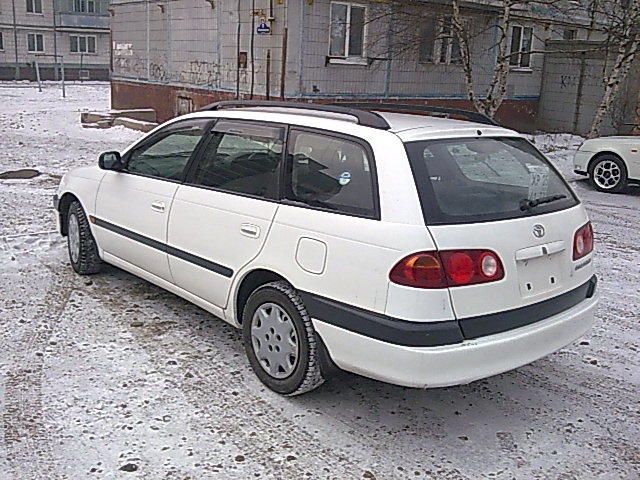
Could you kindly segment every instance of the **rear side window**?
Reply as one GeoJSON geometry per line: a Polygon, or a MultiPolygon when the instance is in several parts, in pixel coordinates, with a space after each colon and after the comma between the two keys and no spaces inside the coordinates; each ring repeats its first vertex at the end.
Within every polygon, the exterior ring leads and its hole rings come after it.
{"type": "Polygon", "coordinates": [[[405,144],[420,195],[426,223],[433,224],[468,223],[514,218],[552,212],[573,206],[578,203],[573,193],[557,171],[551,165],[530,143],[521,138],[460,138],[452,139],[412,142],[405,144]]]}
{"type": "Polygon", "coordinates": [[[279,185],[279,167],[283,154],[285,129],[281,127],[254,123],[222,120],[214,126],[210,140],[204,149],[197,166],[191,183],[228,191],[271,199],[277,198],[279,185]]]}
{"type": "Polygon", "coordinates": [[[288,141],[288,166],[286,192],[286,197],[291,200],[303,203],[312,207],[359,216],[376,217],[376,199],[374,185],[373,161],[367,149],[359,142],[315,132],[292,130],[288,141]]]}

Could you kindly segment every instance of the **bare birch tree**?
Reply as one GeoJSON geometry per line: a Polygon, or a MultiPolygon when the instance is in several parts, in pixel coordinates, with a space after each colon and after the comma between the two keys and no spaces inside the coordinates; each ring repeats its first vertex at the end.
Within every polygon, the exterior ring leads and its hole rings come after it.
{"type": "Polygon", "coordinates": [[[611,56],[615,58],[613,64],[605,75],[604,82],[604,95],[593,119],[588,138],[593,138],[599,136],[602,123],[606,115],[612,111],[621,85],[626,79],[633,63],[640,51],[640,0],[619,0],[607,2],[601,0],[591,6],[593,16],[606,32],[606,47],[611,56]]]}
{"type": "Polygon", "coordinates": [[[540,10],[544,10],[548,20],[574,18],[579,10],[583,15],[585,27],[588,23],[587,13],[580,5],[562,0],[531,0],[527,1],[505,0],[492,0],[485,2],[462,2],[458,0],[446,0],[432,3],[419,0],[390,0],[386,9],[381,9],[369,19],[373,22],[385,16],[392,24],[392,31],[385,39],[379,38],[386,41],[387,53],[396,55],[409,51],[422,43],[420,25],[435,14],[451,17],[451,30],[440,28],[437,39],[441,41],[454,36],[460,48],[460,62],[464,77],[466,96],[478,112],[494,118],[506,96],[511,60],[514,56],[544,53],[544,50],[533,50],[529,44],[527,52],[519,50],[511,51],[509,42],[512,25],[529,15],[530,10],[534,5],[540,10]],[[494,40],[489,46],[480,39],[490,30],[494,40]],[[488,83],[479,84],[477,72],[480,68],[484,78],[490,77],[488,83]],[[482,17],[488,20],[485,24],[476,20],[482,17]],[[469,21],[470,15],[474,17],[474,21],[469,21]]]}
{"type": "Polygon", "coordinates": [[[479,96],[476,92],[476,87],[473,74],[473,61],[470,48],[469,30],[464,23],[460,11],[459,0],[452,0],[452,21],[460,46],[462,62],[468,98],[479,112],[493,118],[504,100],[509,72],[509,57],[506,53],[508,45],[508,34],[511,21],[511,12],[513,4],[510,0],[503,0],[498,21],[498,40],[494,46],[497,50],[497,55],[492,77],[484,96],[479,96]]]}

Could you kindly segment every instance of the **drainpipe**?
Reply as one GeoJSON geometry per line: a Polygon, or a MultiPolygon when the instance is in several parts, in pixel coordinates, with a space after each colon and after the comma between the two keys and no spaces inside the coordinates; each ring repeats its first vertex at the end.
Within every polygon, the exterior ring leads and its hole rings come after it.
{"type": "Polygon", "coordinates": [[[255,0],[252,0],[251,21],[250,52],[251,50],[251,72],[250,95],[250,99],[253,99],[254,95],[255,69],[255,52],[254,48],[255,34],[255,0]]]}
{"type": "Polygon", "coordinates": [[[285,95],[285,85],[286,69],[288,41],[288,18],[289,2],[290,1],[286,0],[284,6],[284,19],[283,26],[284,24],[282,43],[281,60],[280,83],[280,98],[284,101],[285,95]]]}
{"type": "Polygon", "coordinates": [[[579,134],[578,129],[579,125],[581,105],[583,93],[584,80],[586,67],[586,62],[585,53],[581,52],[580,66],[578,82],[576,94],[576,99],[572,131],[575,134],[579,134]]]}
{"type": "Polygon", "coordinates": [[[58,67],[58,60],[57,37],[57,23],[56,19],[57,9],[58,0],[53,0],[53,32],[54,57],[54,78],[57,82],[59,76],[58,67]]]}
{"type": "Polygon", "coordinates": [[[236,43],[236,80],[236,99],[239,99],[240,95],[240,49],[241,27],[241,0],[238,0],[237,5],[237,20],[236,43]]]}
{"type": "Polygon", "coordinates": [[[385,78],[384,93],[384,98],[388,99],[390,92],[390,88],[392,69],[393,50],[392,46],[393,38],[393,8],[390,4],[389,7],[388,27],[387,36],[387,61],[385,78]]]}
{"type": "Polygon", "coordinates": [[[147,0],[146,5],[146,56],[147,78],[148,82],[151,78],[150,71],[150,0],[147,0]]]}
{"type": "Polygon", "coordinates": [[[303,41],[305,30],[305,8],[306,2],[302,1],[299,3],[300,7],[300,19],[298,37],[299,54],[298,71],[299,69],[298,76],[299,76],[298,83],[298,88],[297,97],[302,97],[303,83],[304,55],[304,47],[306,43],[303,41]]]}
{"type": "Polygon", "coordinates": [[[17,30],[16,15],[16,11],[15,0],[12,0],[12,15],[14,39],[15,66],[15,70],[14,77],[15,80],[19,80],[20,75],[20,71],[18,61],[18,39],[17,30]]]}

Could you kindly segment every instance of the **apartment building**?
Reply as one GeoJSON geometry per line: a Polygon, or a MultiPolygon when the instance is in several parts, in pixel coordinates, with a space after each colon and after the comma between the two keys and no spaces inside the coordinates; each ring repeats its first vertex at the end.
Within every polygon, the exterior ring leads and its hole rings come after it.
{"type": "MultiPolygon", "coordinates": [[[[470,108],[457,37],[452,34],[450,3],[436,0],[419,0],[402,16],[392,9],[395,2],[332,0],[112,0],[112,100],[114,108],[154,107],[161,121],[217,100],[239,98],[282,98],[292,100],[326,102],[345,100],[390,101],[470,108]],[[420,22],[411,24],[412,12],[420,22]]],[[[598,32],[591,29],[586,2],[561,0],[556,2],[517,5],[512,13],[514,20],[507,33],[509,51],[514,53],[510,60],[506,97],[497,116],[500,122],[523,131],[551,125],[556,129],[567,131],[578,125],[583,132],[602,85],[602,70],[585,69],[598,77],[589,79],[591,105],[574,116],[571,106],[560,111],[554,106],[580,101],[588,96],[558,87],[557,83],[567,81],[563,76],[562,55],[554,57],[552,81],[544,82],[547,42],[593,42],[598,40],[598,32]],[[547,99],[543,111],[547,118],[540,115],[542,97],[547,99]],[[554,92],[545,96],[544,87],[554,92]]],[[[473,35],[471,44],[476,89],[481,95],[490,82],[496,59],[495,45],[499,34],[500,2],[470,0],[463,3],[463,17],[473,35]]],[[[566,56],[566,74],[576,74],[576,60],[566,56]]]]}
{"type": "Polygon", "coordinates": [[[42,79],[51,80],[60,78],[62,74],[61,69],[64,64],[65,78],[73,80],[83,79],[90,80],[108,80],[110,55],[109,0],[0,0],[0,80],[26,79],[36,80],[36,62],[42,79]]]}

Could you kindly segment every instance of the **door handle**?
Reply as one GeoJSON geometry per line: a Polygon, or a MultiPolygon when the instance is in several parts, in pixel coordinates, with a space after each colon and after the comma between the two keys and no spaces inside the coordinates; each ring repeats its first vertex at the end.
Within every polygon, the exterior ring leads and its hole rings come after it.
{"type": "Polygon", "coordinates": [[[252,238],[258,238],[260,234],[260,229],[257,225],[249,224],[242,224],[240,228],[241,233],[246,236],[252,238]]]}
{"type": "Polygon", "coordinates": [[[165,211],[165,206],[164,202],[158,201],[154,202],[151,205],[152,210],[156,211],[161,213],[165,211]]]}

